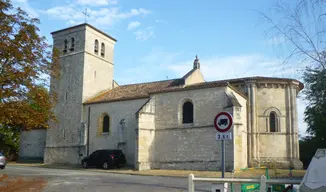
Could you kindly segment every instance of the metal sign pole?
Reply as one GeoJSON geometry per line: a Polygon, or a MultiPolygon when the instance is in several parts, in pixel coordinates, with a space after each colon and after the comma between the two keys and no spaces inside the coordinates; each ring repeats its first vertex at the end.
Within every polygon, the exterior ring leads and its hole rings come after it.
{"type": "Polygon", "coordinates": [[[222,178],[226,177],[225,176],[225,141],[223,138],[222,143],[222,168],[221,166],[222,170],[222,178]]]}
{"type": "Polygon", "coordinates": [[[216,140],[222,140],[222,146],[221,144],[222,150],[221,168],[222,170],[222,178],[225,178],[225,140],[228,139],[228,140],[232,139],[232,132],[228,130],[230,130],[233,124],[233,118],[231,114],[227,112],[219,112],[215,117],[214,122],[214,126],[217,131],[218,131],[216,135],[216,140]]]}

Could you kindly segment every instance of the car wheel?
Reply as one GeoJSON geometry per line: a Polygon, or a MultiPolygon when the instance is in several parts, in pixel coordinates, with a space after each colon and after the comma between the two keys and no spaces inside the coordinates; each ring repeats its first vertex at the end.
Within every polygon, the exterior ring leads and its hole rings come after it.
{"type": "Polygon", "coordinates": [[[5,169],[5,166],[1,166],[3,167],[0,167],[1,169],[5,169]]]}
{"type": "Polygon", "coordinates": [[[102,166],[103,168],[103,169],[107,170],[109,167],[108,163],[106,162],[104,162],[102,166]]]}
{"type": "Polygon", "coordinates": [[[86,168],[84,169],[88,168],[88,166],[87,162],[84,161],[82,164],[83,168],[86,168]]]}

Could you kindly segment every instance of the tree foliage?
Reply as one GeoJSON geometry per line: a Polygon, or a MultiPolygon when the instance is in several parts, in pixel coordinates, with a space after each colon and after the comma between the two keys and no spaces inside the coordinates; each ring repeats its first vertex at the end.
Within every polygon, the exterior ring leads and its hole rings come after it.
{"type": "Polygon", "coordinates": [[[314,138],[315,137],[309,136],[308,136],[301,138],[299,141],[300,149],[299,147],[300,153],[300,159],[303,163],[303,166],[305,169],[308,168],[309,165],[313,156],[314,156],[317,150],[317,149],[321,147],[321,143],[314,138]]]}
{"type": "MultiPolygon", "coordinates": [[[[17,127],[12,127],[4,125],[6,126],[0,126],[0,143],[3,143],[7,148],[11,148],[9,149],[16,152],[19,150],[20,132],[19,128],[17,127]]],[[[8,154],[9,153],[5,154],[8,155],[8,154]]]]}
{"type": "Polygon", "coordinates": [[[326,147],[326,69],[314,69],[308,68],[304,75],[304,81],[306,85],[306,88],[304,92],[306,100],[308,101],[308,105],[305,111],[305,121],[308,125],[307,132],[313,136],[318,141],[320,141],[320,144],[324,144],[323,147],[326,147]]]}
{"type": "Polygon", "coordinates": [[[0,90],[0,123],[3,127],[8,126],[12,127],[15,126],[26,129],[35,128],[48,128],[48,120],[56,120],[51,110],[56,101],[56,95],[47,91],[50,77],[59,78],[59,69],[58,54],[57,50],[51,49],[51,46],[46,43],[46,39],[38,34],[39,30],[36,25],[39,24],[39,20],[34,18],[30,18],[26,12],[19,8],[14,8],[9,0],[0,0],[0,90]]]}

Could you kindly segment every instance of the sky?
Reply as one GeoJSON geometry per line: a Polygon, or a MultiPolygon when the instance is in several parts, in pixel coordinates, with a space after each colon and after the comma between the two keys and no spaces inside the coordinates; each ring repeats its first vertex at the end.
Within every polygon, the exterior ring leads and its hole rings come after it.
{"type": "MultiPolygon", "coordinates": [[[[51,32],[85,22],[85,9],[87,8],[87,22],[117,39],[114,52],[114,78],[119,85],[153,81],[176,78],[180,78],[191,69],[196,55],[199,57],[202,71],[206,81],[253,76],[262,76],[292,78],[300,80],[304,63],[282,63],[288,52],[281,44],[284,40],[280,37],[267,35],[269,27],[268,23],[262,19],[261,12],[274,16],[270,11],[273,0],[254,0],[246,1],[240,0],[226,1],[208,0],[202,1],[168,0],[55,0],[12,0],[14,7],[20,7],[30,15],[40,19],[39,29],[41,35],[45,36],[50,44],[52,44],[51,32]]],[[[303,99],[299,98],[298,104],[299,133],[304,135],[307,126],[302,119],[305,106],[303,99]]]]}

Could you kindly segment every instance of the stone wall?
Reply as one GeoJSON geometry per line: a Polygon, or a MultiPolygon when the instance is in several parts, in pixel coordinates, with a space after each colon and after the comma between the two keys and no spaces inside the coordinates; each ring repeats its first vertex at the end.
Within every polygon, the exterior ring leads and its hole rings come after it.
{"type": "Polygon", "coordinates": [[[248,147],[248,153],[251,167],[255,161],[256,165],[264,164],[268,161],[276,161],[283,166],[288,167],[292,161],[299,165],[300,163],[298,157],[298,130],[296,114],[297,110],[296,102],[297,98],[298,87],[296,82],[283,80],[276,81],[260,80],[253,80],[255,81],[250,81],[245,84],[237,84],[236,86],[239,90],[247,95],[249,103],[248,104],[248,128],[249,134],[248,147]],[[269,115],[273,110],[277,115],[277,132],[271,133],[269,127],[269,115]],[[275,148],[277,145],[277,150],[275,153],[275,148]]]}
{"type": "Polygon", "coordinates": [[[243,95],[241,95],[236,92],[232,89],[228,87],[226,91],[233,94],[234,95],[241,106],[238,106],[231,108],[233,116],[234,124],[232,132],[233,134],[234,156],[234,170],[238,170],[242,168],[246,168],[248,166],[247,145],[247,98],[243,95]]]}
{"type": "MultiPolygon", "coordinates": [[[[86,105],[84,111],[91,105],[90,127],[89,140],[89,152],[91,153],[96,150],[101,149],[118,149],[118,144],[121,143],[121,148],[124,152],[126,156],[127,160],[127,164],[131,165],[135,165],[135,146],[137,122],[136,117],[136,112],[146,103],[147,99],[140,99],[136,100],[132,100],[103,103],[98,104],[86,105]],[[110,133],[98,134],[98,127],[101,126],[99,117],[100,118],[104,113],[108,114],[110,118],[110,133]],[[119,128],[120,130],[120,121],[125,118],[125,131],[124,140],[125,144],[120,141],[119,128]]],[[[87,122],[88,117],[88,113],[84,113],[85,122],[87,122]]]]}
{"type": "MultiPolygon", "coordinates": [[[[164,129],[157,130],[155,136],[155,161],[152,168],[165,169],[178,169],[211,170],[220,170],[221,162],[221,142],[215,140],[216,131],[212,125],[205,127],[195,127],[164,129]]],[[[225,141],[226,153],[225,152],[226,166],[227,170],[233,170],[233,145],[232,140],[225,141]]]]}
{"type": "Polygon", "coordinates": [[[289,149],[289,145],[286,143],[290,136],[286,134],[289,128],[286,123],[287,119],[287,104],[286,91],[285,86],[280,86],[278,87],[274,84],[268,84],[265,86],[261,85],[257,87],[256,100],[257,98],[257,113],[258,121],[257,128],[259,131],[258,143],[259,155],[259,160],[263,163],[267,161],[271,162],[277,159],[281,158],[286,160],[290,158],[289,149]],[[277,119],[276,124],[277,128],[277,132],[270,132],[269,119],[270,114],[273,110],[277,115],[277,119]]]}
{"type": "Polygon", "coordinates": [[[76,146],[66,146],[62,145],[64,146],[46,147],[45,150],[44,163],[49,164],[67,164],[80,165],[81,161],[82,158],[85,151],[85,147],[83,146],[78,145],[76,146]]]}
{"type": "Polygon", "coordinates": [[[20,138],[19,149],[20,147],[19,154],[19,161],[22,162],[32,161],[43,162],[44,155],[44,151],[46,140],[46,129],[40,129],[38,130],[22,131],[20,134],[20,138]]]}
{"type": "Polygon", "coordinates": [[[297,107],[296,103],[297,99],[297,94],[299,90],[298,82],[289,80],[268,80],[261,79],[240,83],[233,84],[237,89],[248,96],[248,154],[249,166],[254,166],[254,162],[261,165],[266,164],[267,161],[272,162],[278,162],[282,166],[287,168],[292,164],[297,168],[301,168],[302,164],[299,159],[298,126],[297,111],[297,107]],[[277,115],[277,123],[278,131],[273,133],[269,132],[269,115],[273,110],[277,115]],[[255,107],[250,107],[253,103],[255,107]]]}
{"type": "Polygon", "coordinates": [[[83,101],[85,101],[89,98],[92,97],[100,92],[108,89],[112,89],[113,85],[114,66],[114,62],[113,58],[115,41],[89,27],[88,26],[86,31],[85,54],[84,72],[83,95],[83,101]],[[95,41],[96,39],[99,42],[98,53],[94,53],[95,41]],[[101,44],[104,43],[105,47],[105,55],[101,57],[101,44]]]}
{"type": "Polygon", "coordinates": [[[285,133],[287,132],[286,117],[286,110],[287,104],[286,91],[284,87],[280,87],[276,88],[275,86],[269,85],[269,87],[263,87],[259,86],[257,89],[256,97],[257,101],[257,105],[258,127],[259,132],[262,133],[270,132],[269,129],[269,116],[272,111],[276,112],[277,116],[277,122],[278,132],[285,133]]]}
{"type": "Polygon", "coordinates": [[[91,96],[93,96],[101,91],[112,87],[113,81],[113,51],[115,41],[87,25],[82,25],[62,30],[53,34],[54,46],[60,50],[61,54],[60,58],[61,74],[59,80],[51,79],[51,87],[50,91],[55,91],[58,95],[58,102],[54,108],[54,112],[59,122],[58,123],[50,122],[50,128],[47,132],[47,139],[45,153],[45,163],[72,162],[79,162],[81,156],[85,156],[85,131],[83,115],[88,112],[83,110],[83,102],[91,96]],[[94,52],[94,45],[95,39],[99,39],[99,50],[98,57],[94,52]],[[101,43],[105,42],[105,56],[101,58],[101,43]],[[65,40],[68,40],[67,51],[64,53],[65,44],[65,40]],[[71,49],[73,45],[72,38],[74,38],[74,49],[71,49]]]}
{"type": "Polygon", "coordinates": [[[136,161],[135,168],[139,170],[143,170],[150,169],[152,168],[152,164],[154,160],[155,140],[155,96],[148,100],[148,101],[141,109],[138,114],[138,126],[137,133],[138,131],[138,136],[136,136],[136,161]]]}
{"type": "Polygon", "coordinates": [[[53,35],[54,43],[54,47],[59,48],[61,52],[60,61],[61,71],[59,80],[51,79],[51,87],[50,91],[56,92],[58,97],[58,101],[54,109],[54,113],[59,121],[58,123],[50,122],[50,128],[47,130],[46,147],[44,154],[44,159],[45,163],[56,163],[64,161],[69,162],[77,162],[79,155],[77,152],[66,153],[60,148],[65,148],[68,146],[76,146],[81,145],[81,120],[82,114],[81,110],[82,106],[82,96],[84,57],[85,27],[80,27],[74,29],[60,32],[53,35]],[[64,41],[66,38],[68,41],[68,48],[67,53],[63,53],[64,41]],[[71,37],[74,37],[75,41],[75,49],[70,51],[71,42],[71,37]],[[57,147],[57,151],[55,151],[57,147]]]}
{"type": "MultiPolygon", "coordinates": [[[[289,88],[291,86],[292,88],[291,81],[285,84],[271,83],[261,84],[258,82],[256,97],[257,105],[257,113],[258,121],[257,128],[259,131],[258,142],[259,160],[262,164],[266,164],[266,162],[277,162],[284,167],[289,167],[293,158],[298,160],[296,154],[291,153],[291,148],[298,149],[298,144],[297,138],[298,130],[297,123],[291,123],[291,114],[295,114],[297,110],[296,104],[291,103],[291,100],[296,100],[296,92],[292,95],[289,88]],[[271,132],[269,124],[270,120],[269,116],[272,111],[276,113],[276,122],[277,132],[271,132]],[[294,142],[290,142],[294,136],[294,142]]],[[[297,122],[297,119],[293,120],[297,122]]]]}
{"type": "MultiPolygon", "coordinates": [[[[155,96],[155,128],[154,161],[152,164],[152,168],[173,169],[186,169],[209,170],[219,170],[221,163],[221,143],[215,140],[216,131],[213,125],[214,119],[218,112],[225,111],[224,107],[228,105],[228,99],[226,96],[226,87],[211,88],[185,91],[178,92],[157,94],[155,96]],[[194,123],[190,124],[182,124],[182,106],[185,101],[191,101],[194,105],[194,123]]],[[[233,141],[226,141],[226,166],[228,170],[234,169],[234,152],[233,141]]],[[[228,109],[232,113],[233,109],[228,109]]]]}
{"type": "Polygon", "coordinates": [[[205,82],[204,78],[200,70],[201,69],[198,69],[194,70],[184,78],[185,82],[186,87],[188,85],[200,83],[205,82]]]}

